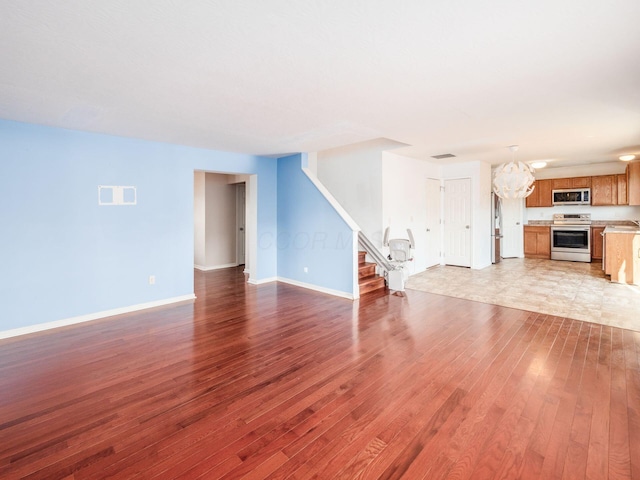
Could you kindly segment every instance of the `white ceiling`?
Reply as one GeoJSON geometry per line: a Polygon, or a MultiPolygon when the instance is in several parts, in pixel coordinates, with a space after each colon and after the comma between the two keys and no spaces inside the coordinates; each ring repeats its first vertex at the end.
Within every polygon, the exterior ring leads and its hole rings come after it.
{"type": "Polygon", "coordinates": [[[153,0],[1,0],[0,5],[0,118],[225,150],[269,155],[302,151],[316,151],[383,137],[407,145],[394,152],[433,161],[430,156],[452,152],[458,161],[480,160],[498,164],[512,157],[506,146],[519,143],[518,160],[552,159],[552,166],[614,161],[621,152],[640,153],[640,0],[221,0],[215,1],[153,0]]]}

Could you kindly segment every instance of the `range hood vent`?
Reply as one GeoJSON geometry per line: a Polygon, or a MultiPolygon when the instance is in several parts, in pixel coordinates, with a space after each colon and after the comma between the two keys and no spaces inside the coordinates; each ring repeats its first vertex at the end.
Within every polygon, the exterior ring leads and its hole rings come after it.
{"type": "Polygon", "coordinates": [[[442,154],[433,156],[430,158],[439,159],[437,160],[441,159],[452,158],[456,157],[455,155],[448,153],[444,154],[442,154]]]}

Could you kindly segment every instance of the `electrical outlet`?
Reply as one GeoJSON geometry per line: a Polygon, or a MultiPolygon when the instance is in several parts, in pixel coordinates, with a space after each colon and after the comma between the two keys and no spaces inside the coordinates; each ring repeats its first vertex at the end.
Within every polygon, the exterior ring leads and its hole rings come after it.
{"type": "Polygon", "coordinates": [[[155,275],[150,275],[149,278],[149,285],[155,285],[155,281],[156,281],[155,275]]]}
{"type": "Polygon", "coordinates": [[[308,273],[308,267],[304,267],[303,269],[304,273],[308,273]]]}

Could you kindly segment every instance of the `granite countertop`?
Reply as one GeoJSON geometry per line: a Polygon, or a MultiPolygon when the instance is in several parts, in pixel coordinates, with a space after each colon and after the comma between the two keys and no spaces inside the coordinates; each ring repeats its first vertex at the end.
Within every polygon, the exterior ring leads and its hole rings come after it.
{"type": "Polygon", "coordinates": [[[640,227],[634,224],[632,225],[610,225],[605,228],[604,233],[607,234],[613,233],[634,234],[640,234],[640,227]]]}
{"type": "MultiPolygon", "coordinates": [[[[593,220],[591,224],[592,227],[622,226],[637,227],[637,226],[634,222],[626,220],[593,220]]],[[[553,220],[531,220],[525,225],[534,226],[549,226],[553,225],[553,220]]]]}

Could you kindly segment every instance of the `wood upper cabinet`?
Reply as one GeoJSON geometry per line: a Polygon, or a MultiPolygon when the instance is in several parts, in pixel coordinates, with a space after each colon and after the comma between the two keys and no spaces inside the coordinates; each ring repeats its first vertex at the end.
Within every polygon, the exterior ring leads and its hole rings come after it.
{"type": "Polygon", "coordinates": [[[604,241],[602,233],[606,227],[592,227],[591,230],[592,234],[591,243],[591,247],[592,251],[591,254],[592,260],[601,260],[603,257],[603,245],[604,241]]]}
{"type": "Polygon", "coordinates": [[[591,187],[592,183],[592,177],[586,176],[588,177],[577,177],[573,178],[573,183],[572,188],[587,188],[591,187]]]}
{"type": "Polygon", "coordinates": [[[621,174],[616,175],[617,179],[617,205],[628,205],[627,190],[627,173],[621,174]]]}
{"type": "Polygon", "coordinates": [[[535,258],[550,259],[551,239],[549,226],[534,226],[524,225],[524,253],[526,258],[535,258]]]}
{"type": "Polygon", "coordinates": [[[628,164],[626,172],[627,178],[627,191],[628,205],[640,205],[640,161],[636,161],[628,164]]]}
{"type": "Polygon", "coordinates": [[[591,194],[591,204],[595,206],[612,205],[617,205],[618,203],[617,195],[618,187],[618,182],[617,175],[603,175],[601,176],[596,176],[592,177],[591,194]]]}
{"type": "Polygon", "coordinates": [[[534,183],[534,189],[531,195],[526,198],[526,208],[535,207],[549,207],[553,206],[552,199],[552,179],[546,179],[544,180],[536,180],[534,183]]]}
{"type": "Polygon", "coordinates": [[[592,186],[592,177],[576,177],[562,178],[552,179],[552,189],[560,189],[583,188],[588,188],[592,186]]]}

